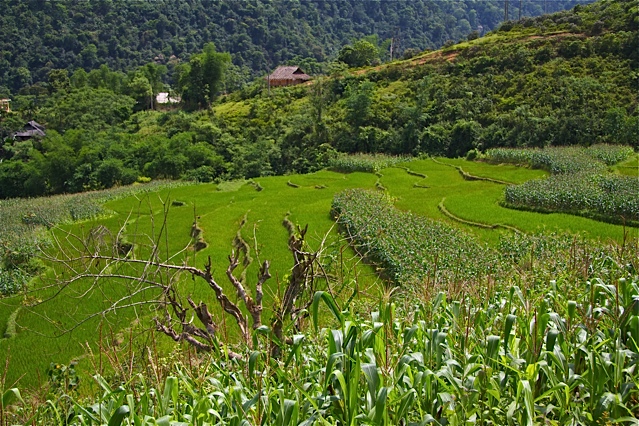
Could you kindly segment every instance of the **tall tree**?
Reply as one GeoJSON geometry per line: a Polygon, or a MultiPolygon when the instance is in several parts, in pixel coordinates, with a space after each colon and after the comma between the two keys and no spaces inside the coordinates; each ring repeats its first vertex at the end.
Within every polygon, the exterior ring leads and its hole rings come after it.
{"type": "Polygon", "coordinates": [[[372,43],[364,38],[355,42],[352,46],[348,45],[341,49],[338,56],[338,60],[345,63],[350,67],[360,67],[370,65],[373,61],[378,60],[379,62],[379,49],[372,43]]]}
{"type": "Polygon", "coordinates": [[[141,109],[145,109],[149,107],[153,108],[153,100],[154,96],[153,86],[143,72],[136,72],[131,78],[128,87],[128,94],[136,100],[141,109]]]}
{"type": "Polygon", "coordinates": [[[216,52],[214,43],[208,43],[201,54],[192,55],[188,63],[183,65],[178,68],[177,86],[182,95],[183,100],[188,107],[208,107],[215,98],[222,87],[225,72],[231,61],[230,53],[216,52]]]}
{"type": "Polygon", "coordinates": [[[50,93],[54,93],[60,91],[65,91],[69,90],[71,86],[71,82],[68,75],[68,71],[65,69],[52,69],[48,74],[48,86],[50,93]]]}
{"type": "Polygon", "coordinates": [[[154,100],[158,93],[162,90],[164,86],[162,80],[164,76],[167,72],[167,67],[159,64],[152,62],[148,63],[142,67],[142,71],[150,84],[151,90],[151,101],[150,108],[153,109],[154,107],[154,100]]]}

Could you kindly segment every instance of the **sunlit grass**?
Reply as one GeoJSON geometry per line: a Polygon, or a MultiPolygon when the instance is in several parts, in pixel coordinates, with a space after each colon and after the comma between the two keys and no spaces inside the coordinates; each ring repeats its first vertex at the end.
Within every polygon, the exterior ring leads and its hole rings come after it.
{"type": "MultiPolygon", "coordinates": [[[[113,215],[98,222],[91,221],[65,226],[64,230],[85,235],[97,224],[102,224],[115,233],[126,224],[124,235],[129,242],[134,242],[134,234],[158,235],[163,222],[163,203],[170,207],[166,220],[166,236],[160,239],[161,258],[166,259],[165,253],[177,253],[191,244],[190,232],[195,216],[208,247],[196,254],[191,250],[184,251],[181,257],[171,260],[178,264],[185,261],[201,268],[210,255],[215,278],[230,294],[234,294],[226,280],[225,273],[232,248],[232,241],[245,215],[248,221],[242,230],[243,239],[251,245],[251,256],[256,260],[270,260],[272,277],[265,287],[264,307],[269,310],[279,293],[279,286],[292,266],[293,260],[287,246],[288,233],[281,223],[286,216],[299,226],[310,225],[307,240],[311,247],[318,248],[320,240],[334,226],[329,214],[333,192],[350,187],[374,187],[376,176],[365,173],[352,173],[347,175],[325,171],[310,175],[262,178],[257,180],[264,189],[258,192],[249,184],[229,184],[220,191],[214,184],[202,184],[164,190],[148,195],[115,200],[105,206],[113,215]],[[287,181],[293,179],[300,186],[296,189],[287,185],[287,181]],[[178,199],[185,205],[171,207],[171,201],[178,199]],[[318,184],[327,188],[317,190],[318,184]]],[[[7,380],[15,380],[25,375],[24,382],[34,386],[41,380],[50,362],[68,363],[71,358],[84,356],[83,342],[97,342],[99,317],[87,323],[73,332],[60,338],[53,338],[57,326],[61,329],[70,327],[79,319],[109,306],[109,301],[121,296],[121,288],[105,286],[102,293],[94,292],[79,300],[74,298],[78,291],[65,293],[54,302],[21,311],[18,321],[21,328],[17,336],[9,341],[0,341],[0,355],[5,355],[11,345],[11,366],[7,380]],[[48,342],[41,351],[34,353],[29,348],[42,346],[42,341],[48,342]]],[[[141,317],[145,328],[149,327],[148,319],[154,314],[147,308],[141,308],[136,311],[128,310],[107,316],[103,327],[104,337],[110,339],[109,328],[117,331],[128,325],[137,317],[141,317]]],[[[204,282],[186,280],[180,285],[196,300],[208,300],[214,314],[221,315],[210,290],[204,282]]],[[[3,323],[23,298],[19,296],[1,300],[0,312],[3,323]]],[[[361,287],[375,285],[377,278],[365,266],[359,266],[361,287]]],[[[258,262],[254,262],[246,272],[249,286],[256,281],[258,262]]],[[[51,290],[35,292],[28,297],[44,299],[52,294],[51,290]]],[[[337,242],[338,236],[334,228],[329,242],[337,242]]],[[[87,363],[80,363],[79,369],[88,368],[87,363]]],[[[330,249],[339,252],[339,246],[330,249]]]]}
{"type": "MultiPolygon", "coordinates": [[[[409,163],[410,169],[427,175],[425,179],[409,175],[401,169],[384,169],[381,180],[384,186],[388,188],[391,195],[397,198],[395,203],[397,207],[433,218],[450,221],[436,207],[445,197],[445,205],[450,212],[463,219],[490,225],[501,224],[512,226],[526,232],[550,231],[565,230],[571,232],[584,232],[591,238],[621,241],[624,237],[624,227],[568,214],[545,214],[509,209],[499,205],[503,198],[504,185],[483,181],[465,181],[456,169],[430,160],[418,160],[409,163]],[[415,183],[429,187],[415,187],[415,183]]],[[[480,176],[501,180],[515,180],[513,173],[514,166],[498,166],[461,160],[444,160],[445,162],[462,167],[464,171],[480,176]]],[[[481,230],[464,225],[458,225],[474,233],[484,240],[495,244],[503,230],[481,230]]],[[[518,169],[530,179],[546,172],[523,168],[518,169]]],[[[627,228],[631,235],[639,236],[638,228],[627,228]]]]}

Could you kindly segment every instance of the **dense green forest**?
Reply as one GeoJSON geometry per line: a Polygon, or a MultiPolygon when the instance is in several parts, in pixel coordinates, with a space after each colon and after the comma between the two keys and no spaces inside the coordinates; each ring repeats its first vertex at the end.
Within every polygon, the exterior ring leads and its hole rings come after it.
{"type": "Polygon", "coordinates": [[[638,67],[637,4],[627,0],[601,2],[548,16],[508,22],[490,34],[433,52],[426,52],[408,59],[356,71],[334,62],[329,76],[317,78],[311,85],[268,90],[261,79],[210,104],[217,93],[210,88],[221,87],[221,76],[230,65],[230,58],[210,45],[178,67],[183,97],[201,110],[148,111],[151,93],[156,93],[166,68],[151,62],[125,75],[104,65],[90,72],[50,72],[45,94],[17,96],[13,105],[17,112],[0,116],[6,136],[32,118],[48,127],[46,138],[23,141],[6,140],[0,153],[0,198],[84,191],[158,178],[208,181],[316,171],[339,152],[380,152],[397,155],[430,155],[461,156],[495,147],[542,147],[552,145],[611,143],[638,146],[637,71],[638,67]],[[200,72],[206,69],[216,70],[219,79],[203,81],[200,72]]]}
{"type": "MultiPolygon", "coordinates": [[[[89,71],[106,63],[111,69],[125,72],[154,60],[171,67],[191,54],[200,51],[207,42],[214,42],[219,50],[233,54],[233,73],[240,82],[288,61],[305,62],[309,67],[308,72],[320,71],[318,64],[334,58],[341,47],[364,36],[375,34],[382,40],[394,39],[394,57],[408,49],[438,48],[448,40],[458,41],[475,30],[491,31],[505,18],[502,0],[430,1],[292,1],[288,0],[218,1],[140,1],[112,0],[90,1],[27,1],[14,0],[0,2],[0,94],[9,91],[15,95],[19,90],[34,84],[46,82],[52,69],[66,69],[70,74],[79,68],[89,71]]],[[[510,1],[508,20],[566,9],[587,0],[536,0],[510,1]]]]}

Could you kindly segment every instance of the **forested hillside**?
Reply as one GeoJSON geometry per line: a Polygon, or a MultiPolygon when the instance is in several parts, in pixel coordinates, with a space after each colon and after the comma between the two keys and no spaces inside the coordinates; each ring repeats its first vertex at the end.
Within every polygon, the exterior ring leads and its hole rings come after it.
{"type": "MultiPolygon", "coordinates": [[[[381,42],[394,38],[395,57],[409,49],[437,48],[448,40],[459,41],[474,30],[487,31],[494,29],[504,18],[503,0],[407,1],[291,1],[287,0],[219,1],[133,1],[119,0],[87,1],[28,1],[15,0],[0,2],[0,93],[16,93],[22,88],[38,82],[46,82],[51,69],[66,69],[70,74],[79,67],[88,71],[106,63],[113,70],[127,71],[153,60],[171,65],[202,49],[205,43],[213,41],[220,51],[230,52],[233,56],[234,72],[242,79],[262,73],[283,62],[305,58],[310,72],[318,70],[314,65],[334,58],[341,47],[361,37],[376,34],[381,42]]],[[[511,0],[508,17],[512,19],[565,9],[589,0],[511,0]]]]}
{"type": "MultiPolygon", "coordinates": [[[[334,65],[332,73],[307,85],[268,90],[261,78],[241,90],[220,98],[208,108],[192,112],[182,110],[133,112],[147,107],[143,97],[135,100],[135,82],[148,76],[148,65],[127,77],[104,66],[81,79],[74,73],[71,78],[50,80],[45,96],[15,96],[15,112],[0,116],[0,128],[10,129],[35,118],[48,129],[46,138],[22,141],[7,138],[0,152],[0,198],[4,198],[84,191],[161,178],[207,181],[308,172],[326,167],[329,160],[340,152],[381,152],[396,155],[443,155],[452,157],[470,155],[495,147],[536,147],[606,143],[636,145],[639,139],[637,6],[634,1],[617,0],[600,2],[552,15],[506,23],[488,35],[408,59],[357,70],[334,65]]],[[[198,61],[228,60],[226,55],[212,51],[192,56],[192,70],[199,69],[198,61]]]]}

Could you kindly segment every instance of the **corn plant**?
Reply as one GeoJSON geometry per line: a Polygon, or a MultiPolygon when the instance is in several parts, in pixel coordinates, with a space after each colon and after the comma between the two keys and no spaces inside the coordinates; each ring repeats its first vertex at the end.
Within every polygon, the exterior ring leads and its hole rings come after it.
{"type": "Polygon", "coordinates": [[[383,194],[362,190],[348,190],[335,195],[331,212],[352,243],[364,258],[378,265],[391,280],[408,288],[418,289],[422,285],[429,287],[454,282],[469,282],[497,272],[498,264],[495,253],[482,246],[471,237],[457,229],[438,222],[395,209],[388,197],[383,194]]]}
{"type": "Polygon", "coordinates": [[[340,155],[330,160],[328,166],[333,169],[343,172],[354,172],[358,171],[363,172],[376,173],[385,168],[390,167],[407,160],[406,157],[398,157],[379,154],[353,154],[349,155],[340,155]]]}
{"type": "Polygon", "coordinates": [[[601,172],[608,166],[621,162],[630,157],[634,151],[630,146],[599,144],[587,148],[577,146],[565,147],[552,147],[541,149],[519,148],[495,148],[487,150],[485,157],[491,161],[502,163],[510,163],[528,165],[532,167],[545,169],[554,174],[585,172],[601,172]]]}
{"type": "MultiPolygon", "coordinates": [[[[546,289],[503,287],[486,299],[474,299],[469,296],[453,299],[441,292],[428,302],[409,301],[398,303],[385,297],[369,315],[356,314],[349,306],[341,306],[326,292],[316,292],[310,310],[313,328],[294,335],[280,359],[271,358],[267,349],[247,350],[242,358],[203,357],[197,366],[189,368],[186,363],[177,363],[164,382],[152,385],[142,373],[115,387],[99,376],[94,377],[103,392],[91,401],[68,396],[72,408],[62,417],[63,399],[43,405],[29,421],[42,424],[100,425],[216,424],[225,425],[362,425],[414,425],[511,424],[516,425],[553,424],[592,425],[609,423],[634,424],[639,413],[638,329],[639,317],[639,278],[619,265],[607,265],[622,277],[613,282],[598,277],[576,283],[564,278],[550,283],[546,289]],[[320,328],[320,324],[332,318],[331,327],[320,328]],[[320,322],[322,311],[329,316],[320,322]]],[[[271,332],[267,326],[255,331],[256,338],[271,332]]]]}
{"type": "Polygon", "coordinates": [[[639,191],[639,181],[629,176],[603,175],[597,175],[585,173],[552,176],[546,179],[532,180],[520,185],[507,187],[505,191],[505,200],[507,205],[517,208],[532,208],[547,211],[558,211],[595,216],[617,222],[622,220],[628,223],[636,223],[639,219],[639,201],[636,196],[639,191]]]}
{"type": "Polygon", "coordinates": [[[507,187],[505,191],[505,204],[510,207],[522,209],[530,209],[551,212],[557,211],[588,216],[597,219],[634,225],[639,224],[639,203],[636,196],[639,191],[639,181],[635,178],[604,173],[607,167],[626,159],[634,153],[631,147],[600,144],[586,148],[582,147],[569,147],[538,149],[511,149],[499,148],[488,150],[486,156],[493,161],[525,164],[550,171],[552,175],[548,178],[532,180],[520,185],[507,187]]]}

